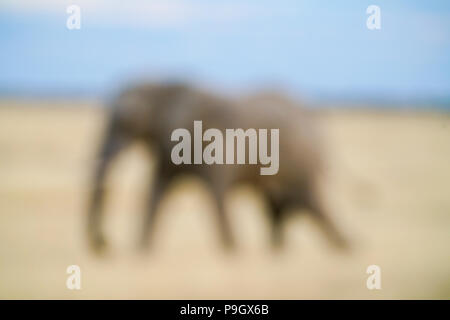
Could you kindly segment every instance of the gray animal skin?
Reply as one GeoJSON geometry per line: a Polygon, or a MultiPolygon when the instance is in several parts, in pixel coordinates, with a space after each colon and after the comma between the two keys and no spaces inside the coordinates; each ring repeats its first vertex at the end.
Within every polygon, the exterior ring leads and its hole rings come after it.
{"type": "MultiPolygon", "coordinates": [[[[267,199],[271,210],[272,240],[274,247],[279,247],[282,243],[281,227],[283,219],[290,208],[300,208],[307,209],[323,229],[333,244],[342,248],[346,247],[346,242],[326,214],[319,192],[318,184],[323,158],[312,121],[293,103],[281,96],[268,95],[233,101],[181,84],[145,84],[127,89],[114,100],[107,130],[100,153],[94,179],[94,185],[88,214],[88,235],[91,246],[98,251],[104,249],[105,241],[102,231],[102,206],[104,194],[104,182],[108,167],[118,153],[133,142],[140,141],[158,155],[158,164],[143,226],[141,242],[143,248],[149,245],[158,213],[157,208],[161,198],[171,181],[181,174],[193,174],[203,179],[212,193],[217,204],[217,217],[221,237],[226,248],[233,248],[233,239],[223,204],[225,192],[234,185],[240,183],[249,183],[261,190],[267,199]],[[179,142],[170,140],[173,130],[180,128],[187,128],[193,136],[193,124],[195,120],[203,120],[203,132],[209,128],[218,128],[224,133],[226,128],[261,129],[279,129],[279,172],[274,175],[260,175],[261,164],[223,164],[174,165],[171,159],[172,148],[179,142]]],[[[203,147],[209,143],[204,141],[203,147]]]]}

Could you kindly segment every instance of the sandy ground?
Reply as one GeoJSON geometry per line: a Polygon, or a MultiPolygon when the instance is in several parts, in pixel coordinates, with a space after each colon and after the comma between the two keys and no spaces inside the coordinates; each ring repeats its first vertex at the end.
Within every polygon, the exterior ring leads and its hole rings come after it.
{"type": "Polygon", "coordinates": [[[199,181],[186,179],[175,184],[163,202],[153,251],[146,254],[139,253],[135,246],[146,193],[146,177],[151,176],[153,162],[137,147],[122,155],[109,179],[110,191],[107,207],[107,228],[111,249],[103,259],[92,255],[87,248],[83,231],[89,179],[95,152],[104,123],[104,113],[92,103],[62,102],[58,103],[2,101],[0,105],[0,298],[55,298],[70,299],[93,298],[210,298],[285,298],[289,299],[320,298],[396,299],[401,298],[450,298],[450,116],[446,114],[360,111],[335,111],[321,114],[320,119],[329,147],[330,169],[326,186],[327,201],[338,224],[352,240],[354,247],[351,253],[343,254],[333,250],[307,215],[293,216],[285,226],[287,247],[276,254],[270,250],[265,206],[254,189],[244,186],[230,192],[227,203],[238,247],[235,253],[225,254],[221,249],[212,213],[212,201],[205,187],[199,181]],[[66,288],[66,268],[73,264],[81,266],[82,289],[71,291],[66,288]],[[373,264],[381,266],[382,290],[368,290],[366,268],[373,264]]]}

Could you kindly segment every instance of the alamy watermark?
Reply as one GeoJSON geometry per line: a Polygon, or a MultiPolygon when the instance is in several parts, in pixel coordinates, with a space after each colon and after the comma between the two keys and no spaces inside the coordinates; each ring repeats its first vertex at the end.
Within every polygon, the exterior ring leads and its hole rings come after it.
{"type": "Polygon", "coordinates": [[[66,279],[66,287],[70,290],[80,290],[81,288],[81,268],[77,265],[71,265],[67,267],[66,272],[66,273],[71,275],[66,279]]]}
{"type": "Polygon", "coordinates": [[[79,6],[77,5],[71,5],[67,7],[66,11],[69,16],[67,19],[66,24],[67,29],[72,30],[76,29],[78,31],[81,27],[81,10],[79,6]]]}
{"type": "Polygon", "coordinates": [[[377,30],[381,29],[381,10],[379,6],[375,5],[371,5],[367,7],[366,12],[366,13],[370,15],[367,19],[366,21],[366,25],[369,30],[377,30]]]}
{"type": "Polygon", "coordinates": [[[381,268],[377,265],[371,265],[367,267],[366,273],[371,275],[367,278],[366,285],[367,289],[371,290],[378,289],[376,290],[381,290],[381,268]]]}
{"type": "Polygon", "coordinates": [[[192,138],[189,130],[182,128],[175,129],[171,135],[171,140],[180,142],[174,146],[171,153],[171,160],[175,165],[186,164],[235,164],[235,149],[236,153],[237,164],[246,164],[246,139],[248,139],[249,150],[248,151],[248,164],[254,165],[258,163],[269,166],[260,168],[260,175],[273,175],[277,173],[279,169],[279,129],[270,129],[270,155],[268,152],[268,129],[261,129],[257,130],[252,128],[246,130],[240,129],[225,129],[225,149],[224,146],[224,137],[222,131],[215,128],[209,128],[203,134],[202,121],[194,121],[194,135],[193,139],[194,147],[193,149],[194,153],[192,162],[191,148],[192,138]],[[211,142],[203,149],[203,141],[211,142]],[[224,160],[224,151],[226,151],[226,156],[224,160]]]}

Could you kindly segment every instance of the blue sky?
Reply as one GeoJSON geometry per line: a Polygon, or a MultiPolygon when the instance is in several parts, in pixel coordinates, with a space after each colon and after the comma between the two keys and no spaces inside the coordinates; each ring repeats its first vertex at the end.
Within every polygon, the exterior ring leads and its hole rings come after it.
{"type": "Polygon", "coordinates": [[[401,99],[446,98],[450,97],[450,1],[390,0],[319,1],[257,0],[244,1],[168,0],[129,1],[107,0],[2,0],[0,7],[0,92],[80,92],[101,93],[136,76],[152,77],[169,76],[193,78],[202,83],[228,89],[238,89],[275,84],[307,97],[334,96],[360,96],[393,97],[401,99]],[[366,28],[366,9],[371,3],[381,7],[381,30],[371,31],[366,28]],[[67,8],[71,3],[81,7],[81,29],[71,31],[66,28],[67,8]]]}

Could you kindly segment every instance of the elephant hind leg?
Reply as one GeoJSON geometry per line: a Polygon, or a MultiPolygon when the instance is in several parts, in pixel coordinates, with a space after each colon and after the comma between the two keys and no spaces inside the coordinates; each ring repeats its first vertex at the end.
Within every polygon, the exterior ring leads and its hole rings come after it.
{"type": "Polygon", "coordinates": [[[312,193],[306,204],[306,209],[309,210],[322,231],[329,240],[332,245],[339,249],[344,250],[348,250],[350,247],[348,240],[341,232],[330,217],[317,193],[312,193]]]}

